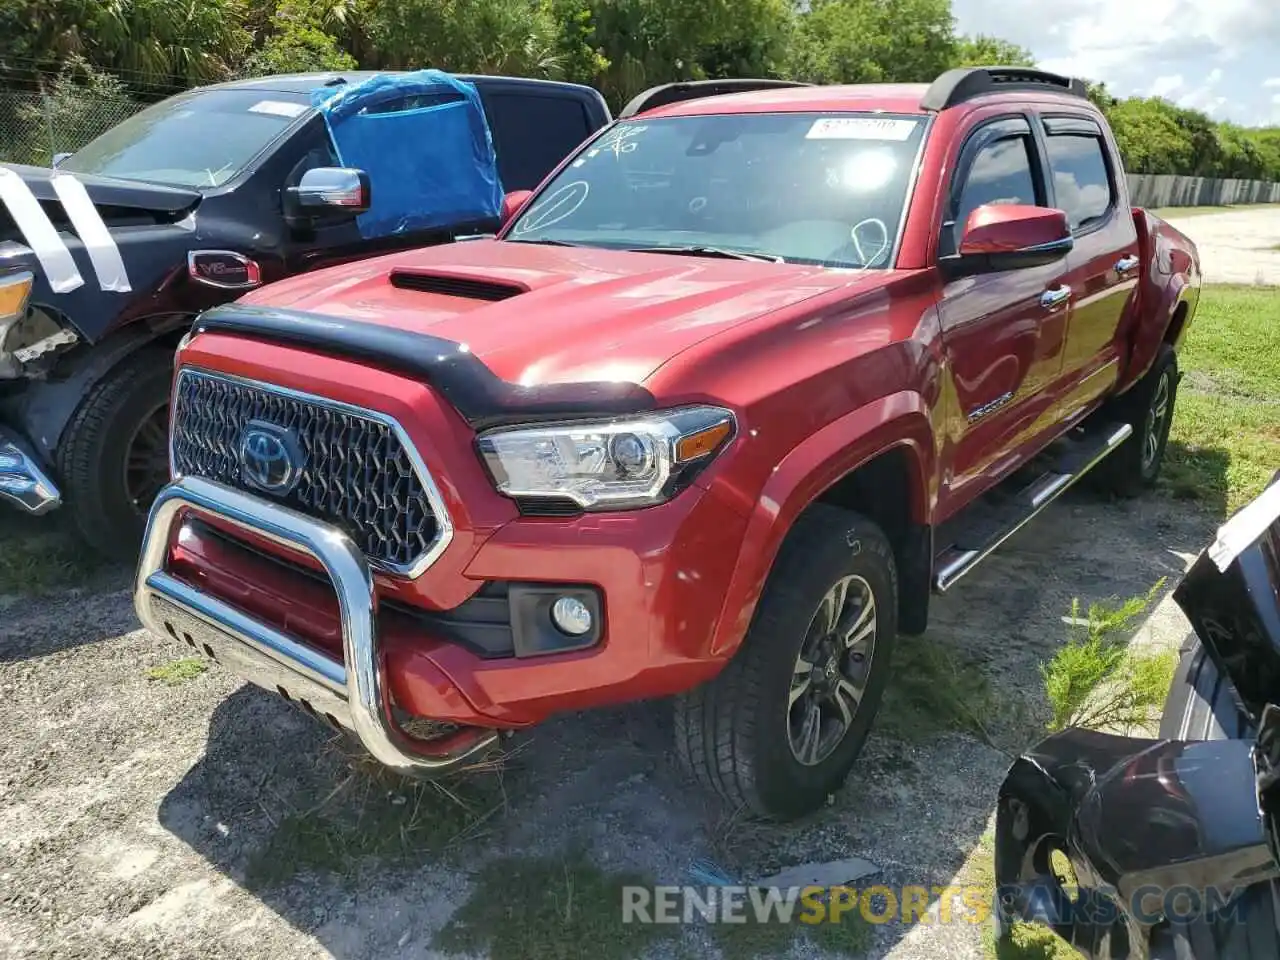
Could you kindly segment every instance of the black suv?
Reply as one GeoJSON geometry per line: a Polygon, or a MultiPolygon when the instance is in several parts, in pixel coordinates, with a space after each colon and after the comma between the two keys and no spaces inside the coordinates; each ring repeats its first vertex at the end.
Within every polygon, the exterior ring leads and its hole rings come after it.
{"type": "Polygon", "coordinates": [[[492,231],[501,217],[493,203],[458,203],[451,185],[479,176],[492,195],[533,188],[578,144],[612,119],[600,93],[584,86],[528,79],[422,73],[303,74],[238,81],[195,89],[149,107],[48,168],[0,164],[0,496],[30,513],[43,514],[61,503],[88,544],[107,556],[133,557],[153,495],[168,478],[167,419],[173,349],[197,313],[268,282],[336,263],[492,231]],[[401,136],[385,124],[376,131],[400,158],[381,177],[350,162],[352,155],[376,162],[383,148],[349,142],[346,151],[328,106],[337,92],[348,97],[347,113],[414,118],[401,136]],[[391,202],[440,212],[387,226],[386,205],[391,202]],[[362,104],[354,95],[382,83],[376,103],[362,104]],[[369,219],[380,198],[384,216],[370,230],[369,219]],[[458,125],[458,108],[473,114],[458,125]]]}

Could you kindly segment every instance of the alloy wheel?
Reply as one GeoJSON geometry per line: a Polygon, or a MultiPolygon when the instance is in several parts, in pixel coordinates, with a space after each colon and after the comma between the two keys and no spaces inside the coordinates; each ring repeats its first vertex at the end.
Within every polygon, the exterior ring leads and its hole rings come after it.
{"type": "Polygon", "coordinates": [[[866,690],[875,649],[877,616],[874,593],[865,578],[853,575],[840,579],[824,596],[813,616],[795,663],[791,680],[787,713],[789,746],[797,761],[806,766],[816,766],[831,756],[850,730],[866,690]]]}
{"type": "Polygon", "coordinates": [[[1147,414],[1143,438],[1142,459],[1142,467],[1144,474],[1151,469],[1157,458],[1163,433],[1169,413],[1171,388],[1170,384],[1171,378],[1167,369],[1159,379],[1147,414]]]}

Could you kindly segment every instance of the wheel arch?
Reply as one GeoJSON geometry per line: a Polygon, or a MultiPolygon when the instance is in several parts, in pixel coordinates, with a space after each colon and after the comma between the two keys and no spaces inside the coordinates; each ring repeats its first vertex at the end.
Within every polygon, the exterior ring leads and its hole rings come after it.
{"type": "Polygon", "coordinates": [[[29,382],[15,411],[19,426],[42,457],[51,463],[56,462],[55,453],[67,426],[75,412],[92,388],[138,350],[157,345],[170,345],[175,348],[194,317],[186,314],[169,314],[149,318],[122,329],[102,341],[83,350],[69,353],[52,379],[29,382]]]}
{"type": "Polygon", "coordinates": [[[1130,340],[1130,354],[1121,381],[1115,389],[1118,395],[1136,384],[1148,371],[1158,355],[1161,346],[1167,343],[1179,352],[1194,318],[1199,298],[1199,285],[1183,275],[1176,275],[1160,292],[1160,299],[1153,302],[1145,317],[1140,318],[1130,340]]]}
{"type": "Polygon", "coordinates": [[[711,645],[712,656],[731,656],[743,639],[781,544],[798,517],[812,504],[823,503],[858,510],[884,528],[893,545],[900,576],[900,622],[904,632],[921,632],[924,610],[911,608],[921,604],[916,581],[923,580],[927,598],[928,570],[932,557],[931,515],[934,442],[927,406],[918,392],[904,391],[887,396],[834,420],[794,448],[772,472],[756,500],[711,645]]]}

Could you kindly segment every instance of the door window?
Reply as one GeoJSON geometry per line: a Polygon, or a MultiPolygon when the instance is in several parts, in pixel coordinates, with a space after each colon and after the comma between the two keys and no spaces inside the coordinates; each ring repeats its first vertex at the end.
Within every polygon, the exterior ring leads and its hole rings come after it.
{"type": "Polygon", "coordinates": [[[530,93],[484,93],[482,87],[482,95],[494,144],[501,181],[507,191],[535,188],[567,155],[593,132],[583,105],[579,100],[568,97],[534,95],[530,93]]]}
{"type": "Polygon", "coordinates": [[[1102,142],[1098,137],[1075,134],[1051,135],[1046,138],[1049,165],[1053,178],[1056,205],[1067,213],[1072,231],[1084,228],[1106,216],[1115,202],[1115,193],[1106,161],[1102,142]]]}
{"type": "Polygon", "coordinates": [[[1018,204],[1033,205],[1037,203],[1035,183],[1029,152],[1030,138],[1025,135],[997,140],[982,147],[975,158],[960,196],[955,218],[958,229],[962,230],[970,214],[980,206],[990,204],[1018,204]]]}

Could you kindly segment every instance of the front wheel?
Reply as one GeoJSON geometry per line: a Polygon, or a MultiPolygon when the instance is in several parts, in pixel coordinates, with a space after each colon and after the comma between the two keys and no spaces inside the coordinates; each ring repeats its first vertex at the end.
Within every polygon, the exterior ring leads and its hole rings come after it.
{"type": "Polygon", "coordinates": [[[771,819],[791,819],[817,809],[844,782],[869,733],[887,681],[897,625],[897,577],[891,544],[875,524],[856,513],[817,504],[799,518],[780,549],[753,621],[736,656],[714,680],[676,699],[675,711],[676,753],[695,778],[730,803],[771,819]]]}
{"type": "Polygon", "coordinates": [[[87,393],[66,427],[59,444],[59,473],[65,486],[67,510],[74,527],[87,544],[105,558],[126,561],[136,560],[150,505],[169,476],[167,437],[170,387],[173,368],[173,351],[148,347],[125,359],[87,393]]]}

